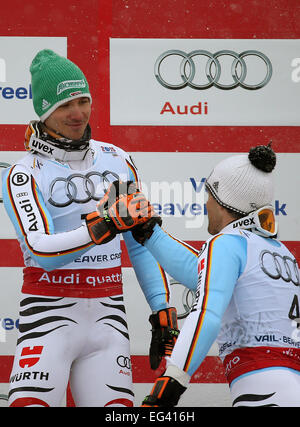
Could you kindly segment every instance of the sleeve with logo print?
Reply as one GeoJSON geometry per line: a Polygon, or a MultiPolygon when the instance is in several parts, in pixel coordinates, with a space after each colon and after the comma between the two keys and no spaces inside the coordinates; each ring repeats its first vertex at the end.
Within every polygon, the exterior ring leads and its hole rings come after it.
{"type": "Polygon", "coordinates": [[[65,265],[88,250],[92,244],[87,228],[83,226],[68,232],[55,234],[53,223],[35,179],[27,167],[21,164],[16,164],[3,172],[2,181],[2,189],[4,206],[14,226],[23,253],[26,266],[42,267],[46,270],[51,270],[65,265]]]}

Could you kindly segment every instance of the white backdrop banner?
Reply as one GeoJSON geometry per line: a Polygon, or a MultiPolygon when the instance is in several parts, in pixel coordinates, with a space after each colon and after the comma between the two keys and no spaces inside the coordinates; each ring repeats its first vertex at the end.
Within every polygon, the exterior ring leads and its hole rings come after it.
{"type": "Polygon", "coordinates": [[[67,37],[0,37],[0,124],[25,124],[37,117],[33,108],[32,99],[30,65],[37,52],[43,49],[50,49],[63,56],[67,56],[67,37]]]}
{"type": "Polygon", "coordinates": [[[126,39],[118,38],[110,41],[111,125],[203,125],[242,126],[246,125],[285,126],[299,126],[300,52],[300,40],[276,39],[126,39]]]}
{"type": "MultiPolygon", "coordinates": [[[[205,180],[217,163],[228,157],[240,153],[176,153],[152,152],[146,153],[138,152],[132,154],[140,176],[143,191],[163,220],[163,227],[170,233],[183,240],[198,241],[205,240],[210,237],[207,231],[207,213],[205,205],[206,198],[205,193],[205,180]],[[155,164],[155,173],[152,171],[155,164]]],[[[299,176],[300,153],[278,153],[276,167],[274,171],[274,181],[275,187],[274,200],[275,214],[279,224],[279,239],[285,241],[293,241],[299,238],[300,233],[299,212],[299,176]]],[[[0,234],[1,239],[11,239],[15,237],[15,231],[2,203],[0,203],[0,215],[1,219],[0,234]]],[[[2,152],[2,161],[10,164],[24,156],[24,152],[2,152]]],[[[2,194],[0,189],[0,199],[2,194]]]]}

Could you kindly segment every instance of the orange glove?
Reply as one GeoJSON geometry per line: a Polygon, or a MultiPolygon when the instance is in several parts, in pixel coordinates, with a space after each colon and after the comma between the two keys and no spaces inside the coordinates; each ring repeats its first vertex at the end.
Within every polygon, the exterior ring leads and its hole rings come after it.
{"type": "Polygon", "coordinates": [[[106,222],[114,225],[118,233],[126,231],[140,224],[143,224],[155,215],[153,208],[143,194],[141,193],[136,184],[130,181],[125,183],[118,181],[114,181],[108,189],[104,197],[98,202],[97,209],[100,216],[104,218],[106,222]]]}

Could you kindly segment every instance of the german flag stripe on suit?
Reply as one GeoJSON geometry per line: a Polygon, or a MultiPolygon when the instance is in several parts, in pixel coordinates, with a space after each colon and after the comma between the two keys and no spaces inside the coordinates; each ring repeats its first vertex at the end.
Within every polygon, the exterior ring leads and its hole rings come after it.
{"type": "Polygon", "coordinates": [[[192,358],[195,352],[196,346],[202,329],[203,323],[205,319],[207,305],[208,301],[210,286],[210,280],[212,260],[212,254],[215,241],[223,234],[220,234],[213,238],[209,243],[207,249],[206,268],[206,272],[204,282],[204,290],[202,300],[201,308],[198,320],[190,347],[187,356],[185,364],[183,370],[187,372],[191,363],[192,358]]]}

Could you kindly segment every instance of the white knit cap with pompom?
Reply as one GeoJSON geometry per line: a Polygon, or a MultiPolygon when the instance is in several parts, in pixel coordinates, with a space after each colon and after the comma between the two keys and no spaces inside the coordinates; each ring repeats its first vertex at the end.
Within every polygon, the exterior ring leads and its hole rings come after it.
{"type": "Polygon", "coordinates": [[[206,181],[206,186],[220,205],[239,213],[245,215],[260,208],[261,207],[272,203],[274,189],[273,188],[273,181],[271,173],[275,166],[276,162],[276,156],[269,144],[268,146],[259,146],[250,149],[249,154],[236,155],[228,158],[220,162],[213,170],[206,181]]]}

